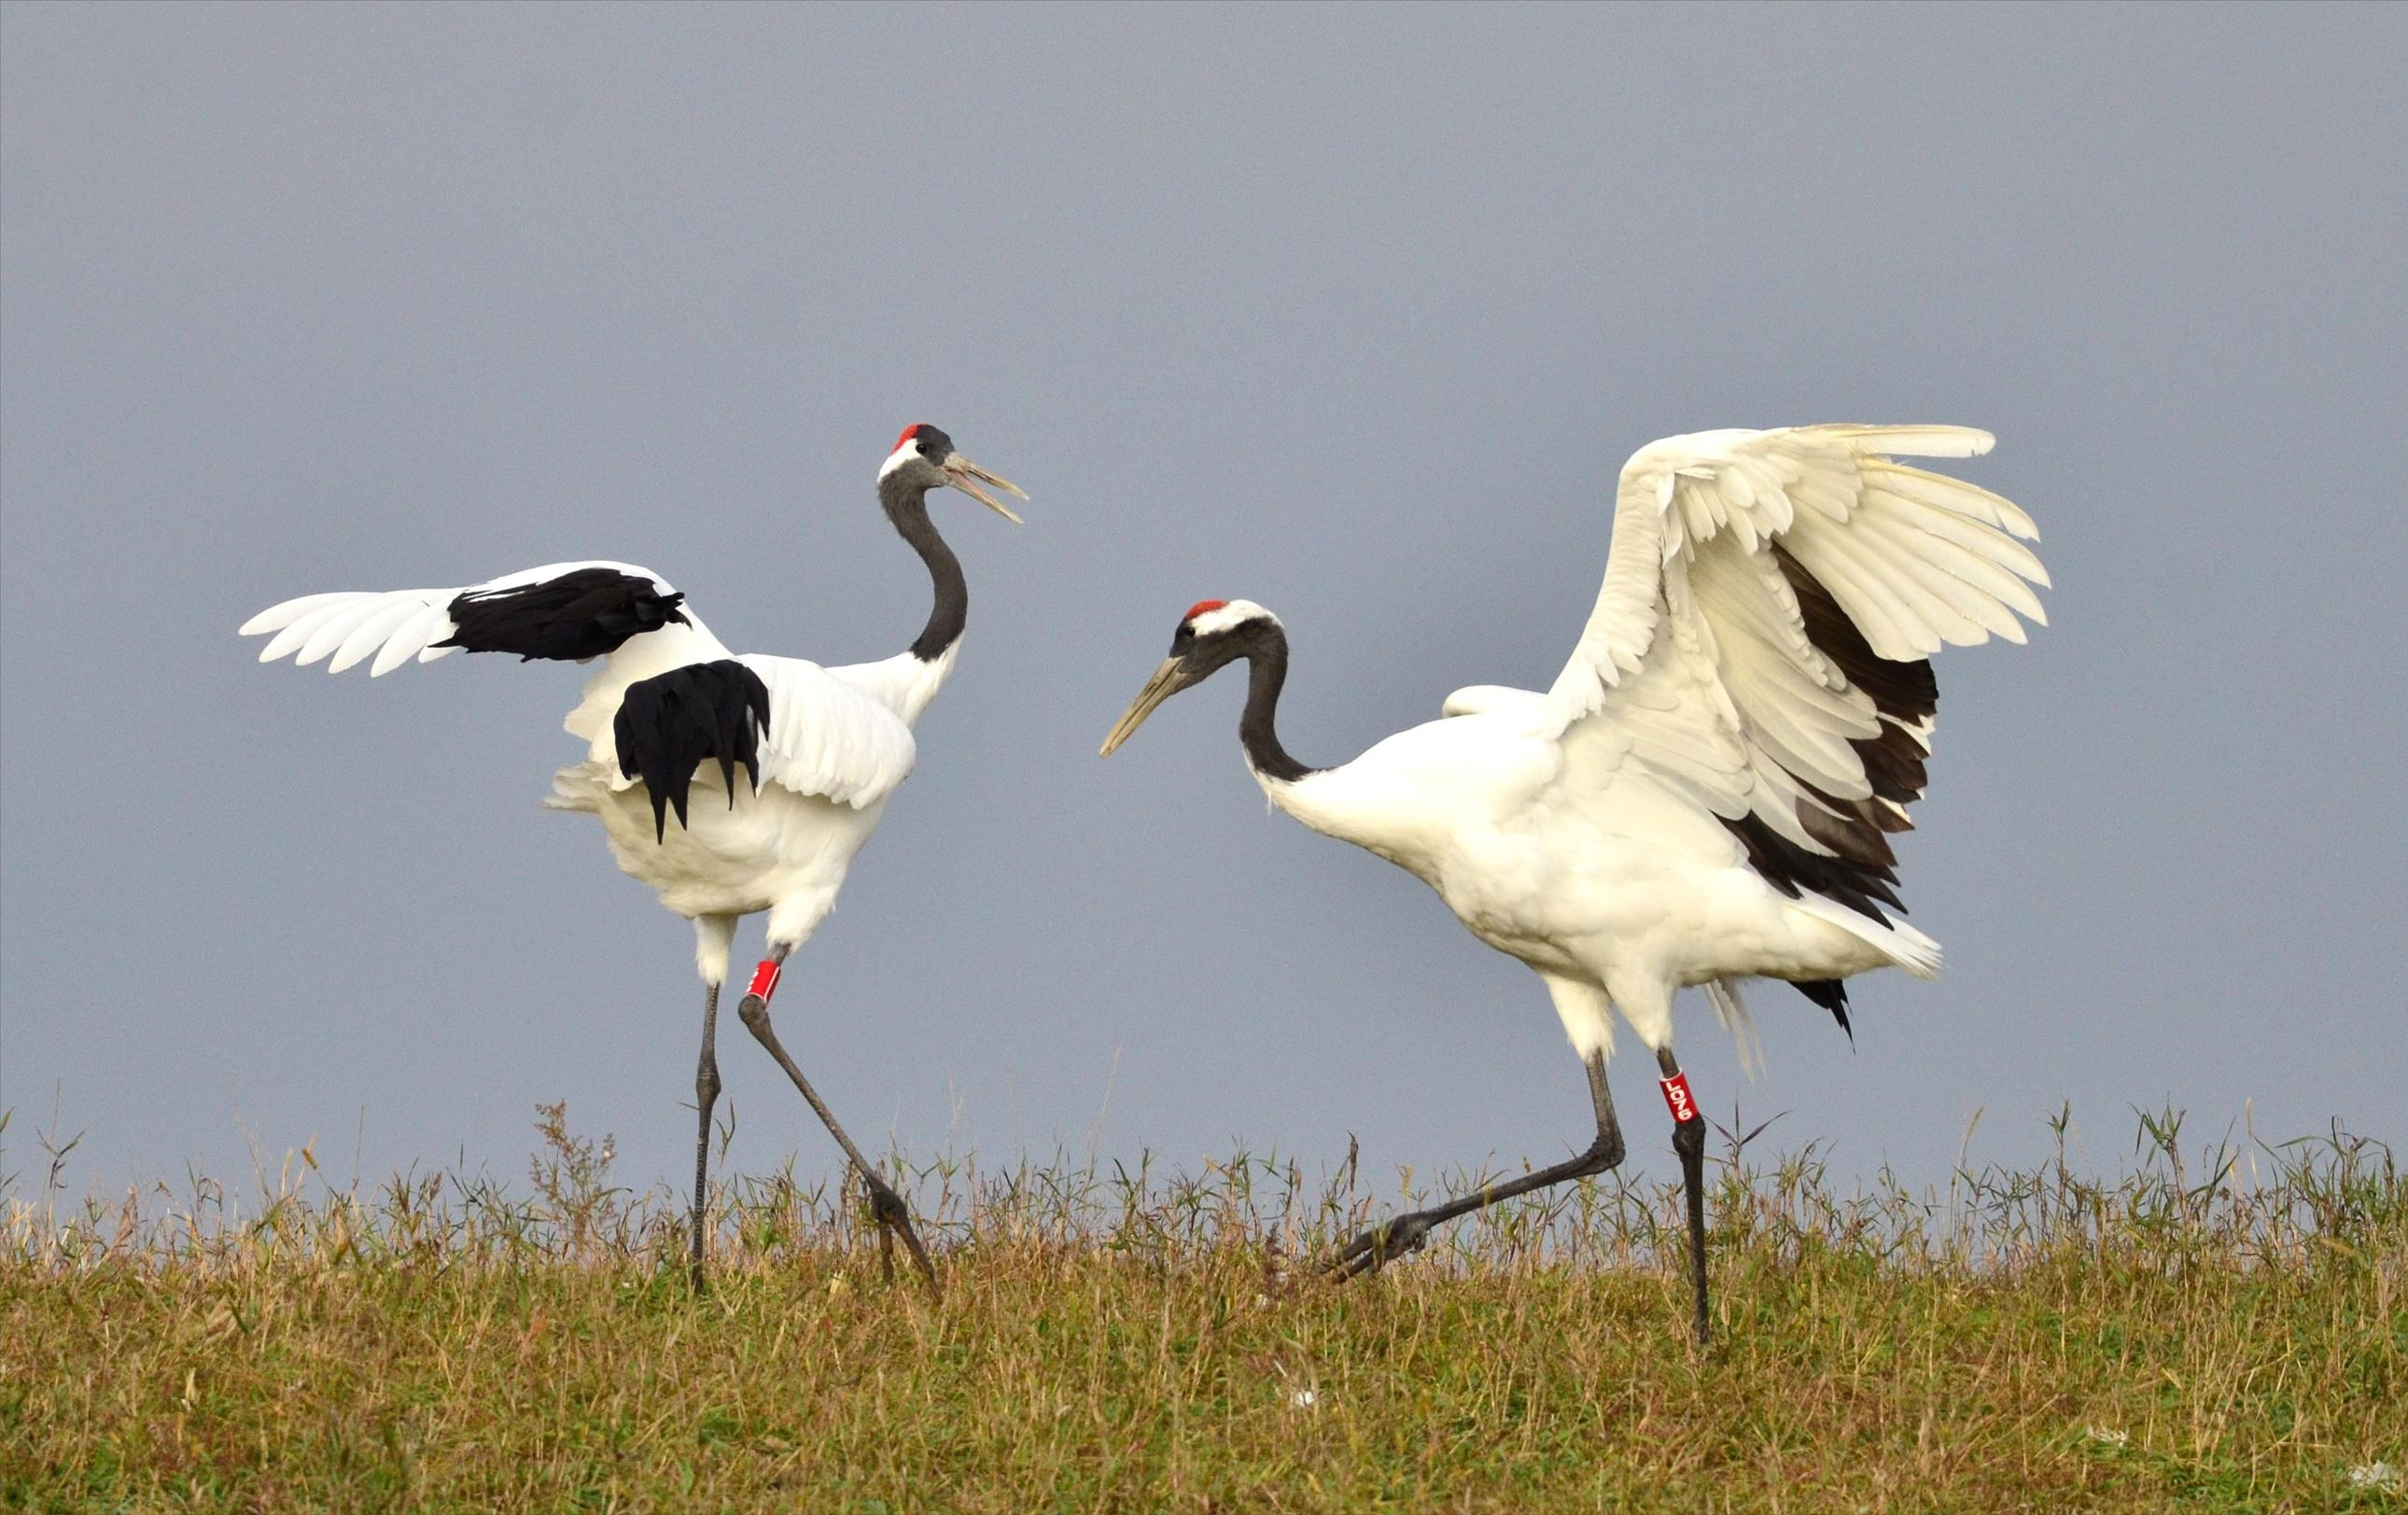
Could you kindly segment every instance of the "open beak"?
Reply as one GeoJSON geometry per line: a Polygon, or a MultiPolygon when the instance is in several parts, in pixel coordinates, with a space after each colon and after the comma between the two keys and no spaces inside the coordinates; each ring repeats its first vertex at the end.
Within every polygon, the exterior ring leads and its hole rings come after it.
{"type": "Polygon", "coordinates": [[[1010,521],[1019,524],[1023,518],[978,485],[980,481],[1025,500],[1028,498],[1017,485],[953,453],[948,454],[940,466],[952,486],[970,496],[1010,521]]]}
{"type": "Polygon", "coordinates": [[[1137,730],[1156,708],[1189,684],[1187,665],[1181,657],[1173,656],[1165,660],[1106,737],[1099,751],[1099,757],[1109,757],[1137,730]]]}

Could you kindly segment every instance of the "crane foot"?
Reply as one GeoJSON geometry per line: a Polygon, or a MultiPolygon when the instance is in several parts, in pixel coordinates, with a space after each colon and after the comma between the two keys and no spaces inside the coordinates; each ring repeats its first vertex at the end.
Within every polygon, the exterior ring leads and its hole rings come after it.
{"type": "Polygon", "coordinates": [[[882,1245],[888,1278],[892,1277],[892,1242],[899,1235],[931,1293],[941,1299],[943,1291],[931,1261],[913,1227],[908,1206],[893,1188],[875,1175],[864,1172],[863,1176],[871,1216],[881,1229],[882,1245]]]}
{"type": "Polygon", "coordinates": [[[1325,1264],[1323,1271],[1340,1282],[1377,1269],[1425,1246],[1433,1229],[1433,1220],[1426,1212],[1413,1212],[1386,1220],[1359,1234],[1325,1264]]]}

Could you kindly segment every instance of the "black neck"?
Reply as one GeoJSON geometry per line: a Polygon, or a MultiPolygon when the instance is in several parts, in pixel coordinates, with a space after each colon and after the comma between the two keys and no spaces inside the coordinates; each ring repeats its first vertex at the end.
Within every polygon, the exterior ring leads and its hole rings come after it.
{"type": "Polygon", "coordinates": [[[1282,745],[1275,729],[1276,708],[1287,671],[1288,647],[1283,629],[1270,624],[1250,637],[1245,654],[1250,669],[1249,690],[1240,725],[1240,743],[1254,770],[1268,778],[1292,782],[1316,771],[1294,758],[1282,745]]]}
{"type": "Polygon", "coordinates": [[[906,483],[899,472],[880,482],[881,503],[898,533],[917,552],[930,573],[935,599],[924,630],[908,651],[924,662],[933,662],[960,639],[966,626],[968,601],[967,584],[958,559],[936,529],[927,511],[928,486],[906,483]]]}

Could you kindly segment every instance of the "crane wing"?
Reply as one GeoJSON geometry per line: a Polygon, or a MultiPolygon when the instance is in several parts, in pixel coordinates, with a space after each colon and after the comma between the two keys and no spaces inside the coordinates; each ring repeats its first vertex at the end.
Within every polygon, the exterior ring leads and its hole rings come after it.
{"type": "Polygon", "coordinates": [[[884,800],[912,768],[916,751],[910,731],[891,711],[810,661],[757,655],[685,662],[624,682],[608,669],[596,676],[567,729],[591,740],[590,760],[555,775],[554,808],[587,809],[596,790],[623,791],[641,783],[652,801],[656,839],[665,836],[668,816],[685,826],[697,781],[733,805],[740,767],[752,791],[768,786],[863,809],[884,800]]]}
{"type": "Polygon", "coordinates": [[[1741,839],[1755,868],[1786,894],[1811,888],[1881,921],[1877,901],[1896,906],[1894,856],[1883,833],[1910,830],[1905,806],[1922,794],[1937,691],[1927,658],[1942,645],[2026,639],[2017,616],[2046,622],[2031,585],[2049,584],[2039,559],[2017,540],[2037,537],[2031,519],[2008,500],[1963,482],[1892,461],[1893,456],[1970,457],[1988,451],[1989,434],[1953,426],[1823,426],[1759,431],[1729,430],[1663,439],[1635,453],[1620,474],[1611,553],[1597,603],[1571,657],[1548,692],[1568,731],[1579,726],[1705,804],[1741,839]]]}
{"type": "Polygon", "coordinates": [[[907,724],[885,704],[811,662],[763,656],[734,656],[683,604],[683,596],[649,570],[624,563],[589,561],[545,565],[464,587],[312,595],[283,602],[244,623],[240,635],[272,634],[261,661],[294,655],[301,666],[330,658],[329,671],[340,672],[373,655],[372,677],[412,658],[427,662],[460,650],[512,653],[523,659],[600,660],[565,727],[590,743],[588,781],[619,790],[644,782],[654,795],[656,828],[672,808],[682,822],[696,770],[714,763],[727,777],[742,765],[752,781],[863,808],[885,798],[914,765],[915,744],[907,724]]]}
{"type": "Polygon", "coordinates": [[[763,782],[863,808],[883,800],[910,774],[917,759],[914,734],[896,712],[812,661],[750,654],[737,660],[760,676],[770,697],[768,728],[761,747],[763,782]]]}
{"type": "Polygon", "coordinates": [[[648,569],[606,560],[549,564],[464,587],[325,593],[302,597],[268,608],[243,624],[238,635],[274,634],[259,655],[263,663],[294,654],[297,667],[330,658],[329,672],[341,672],[374,654],[371,676],[382,676],[411,657],[429,662],[461,650],[511,652],[523,657],[579,660],[608,655],[633,638],[672,625],[695,625],[679,593],[648,569]]]}

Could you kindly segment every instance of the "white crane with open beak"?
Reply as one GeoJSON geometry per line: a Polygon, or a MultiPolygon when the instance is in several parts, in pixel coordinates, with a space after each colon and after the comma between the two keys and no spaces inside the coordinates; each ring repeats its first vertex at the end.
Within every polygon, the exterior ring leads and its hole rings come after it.
{"type": "Polygon", "coordinates": [[[339,672],[373,656],[371,676],[461,650],[596,663],[565,727],[587,745],[585,758],[556,772],[548,807],[597,815],[618,866],[694,923],[706,1000],[696,1092],[698,1125],[691,1273],[703,1281],[710,1129],[720,1081],[715,1060],[716,1009],[739,917],[766,911],[768,945],[738,1010],[740,1019],[787,1074],[836,1139],[867,1189],[888,1256],[898,1234],[932,1289],[936,1273],[900,1197],[873,1169],[778,1041],[767,1010],[787,958],[828,915],[852,863],[915,761],[914,726],[953,669],[968,602],[960,563],[929,519],[928,495],[952,487],[1016,523],[1020,518],[983,485],[1026,498],[1015,485],[963,457],[940,429],[919,424],[904,430],[879,472],[877,494],[889,521],[925,563],[935,601],[920,637],[902,654],[878,662],[832,668],[796,658],[730,653],[666,582],[647,569],[609,561],[560,562],[459,588],[318,594],[277,604],[242,625],[241,635],[273,634],[260,660],[288,656],[339,672]]]}

